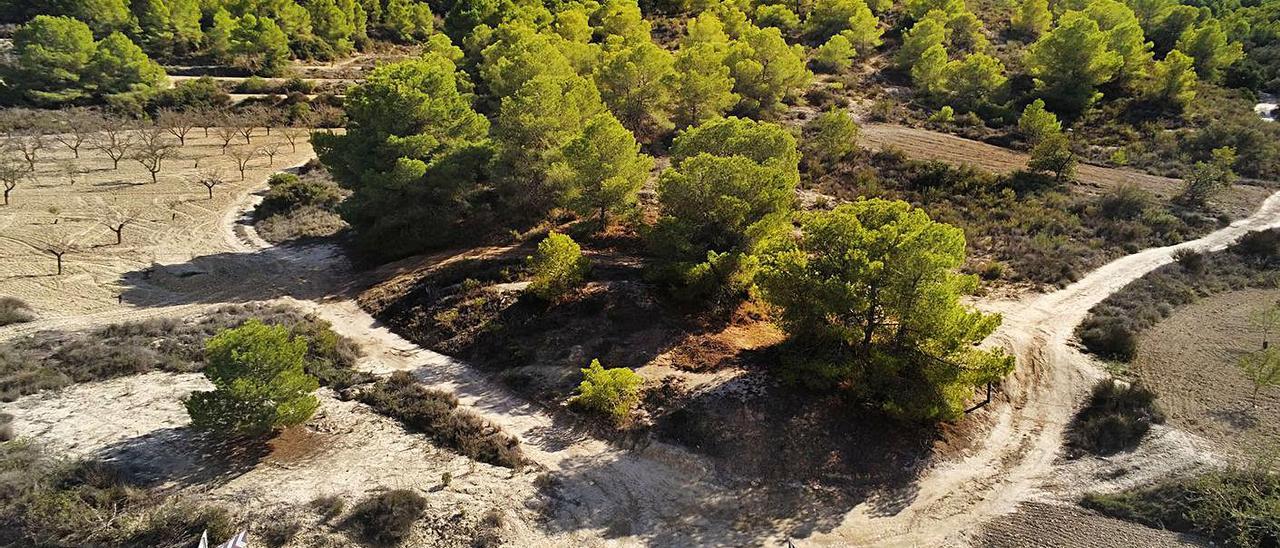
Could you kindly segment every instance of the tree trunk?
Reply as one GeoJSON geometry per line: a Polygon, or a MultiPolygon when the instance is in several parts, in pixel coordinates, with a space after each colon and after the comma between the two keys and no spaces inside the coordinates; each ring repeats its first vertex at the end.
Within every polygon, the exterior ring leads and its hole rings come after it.
{"type": "Polygon", "coordinates": [[[117,237],[116,246],[122,244],[122,233],[124,226],[122,225],[117,227],[111,228],[117,237]]]}
{"type": "Polygon", "coordinates": [[[207,186],[208,195],[208,199],[212,200],[213,196],[212,192],[213,186],[207,186]]]}
{"type": "Polygon", "coordinates": [[[12,188],[6,188],[3,193],[3,195],[4,205],[9,205],[10,195],[12,188]]]}
{"type": "Polygon", "coordinates": [[[57,263],[57,274],[62,276],[63,272],[63,260],[62,254],[55,254],[56,259],[57,263]]]}

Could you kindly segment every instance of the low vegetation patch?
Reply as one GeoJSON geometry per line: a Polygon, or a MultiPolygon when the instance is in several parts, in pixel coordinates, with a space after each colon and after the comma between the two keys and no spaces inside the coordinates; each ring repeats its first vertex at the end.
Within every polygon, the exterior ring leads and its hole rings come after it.
{"type": "Polygon", "coordinates": [[[352,369],[361,352],[353,342],[334,333],[327,322],[292,308],[281,306],[248,305],[224,307],[198,318],[186,319],[164,318],[112,325],[85,333],[45,332],[28,339],[0,345],[0,400],[11,401],[23,395],[83,382],[103,380],[151,371],[194,372],[204,367],[204,345],[209,338],[222,330],[238,326],[253,318],[267,324],[286,326],[293,335],[305,338],[308,342],[305,370],[323,384],[339,389],[369,381],[370,376],[352,369]]]}
{"type": "Polygon", "coordinates": [[[269,179],[269,187],[262,201],[255,210],[255,227],[261,237],[274,243],[298,239],[331,236],[348,227],[336,209],[349,193],[338,186],[323,168],[311,163],[302,169],[300,174],[278,173],[269,179]]]}
{"type": "Polygon", "coordinates": [[[1077,414],[1067,433],[1068,444],[1072,449],[1098,455],[1107,455],[1136,446],[1153,424],[1163,423],[1164,415],[1156,403],[1156,394],[1142,386],[1125,384],[1108,379],[1098,383],[1094,388],[1088,404],[1077,414]]]}
{"type": "Polygon", "coordinates": [[[55,458],[39,446],[21,440],[0,444],[0,544],[7,546],[192,546],[206,529],[211,538],[228,538],[236,531],[232,517],[225,509],[146,489],[129,483],[108,464],[90,460],[79,461],[55,458]]]}
{"type": "Polygon", "coordinates": [[[426,508],[426,499],[415,491],[407,489],[395,489],[372,496],[357,504],[344,522],[347,527],[367,541],[381,545],[397,545],[408,537],[414,524],[422,515],[426,508]]]}
{"type": "Polygon", "coordinates": [[[34,313],[24,301],[14,297],[0,297],[0,326],[32,321],[35,317],[34,313]]]}
{"type": "Polygon", "coordinates": [[[1262,467],[1252,468],[1232,468],[1207,473],[1196,477],[1170,480],[1150,488],[1131,490],[1113,494],[1089,494],[1083,500],[1082,505],[1112,517],[1138,522],[1148,526],[1201,535],[1227,545],[1245,547],[1276,546],[1280,540],[1280,477],[1262,467]]]}
{"type": "Polygon", "coordinates": [[[450,393],[423,387],[409,372],[399,371],[359,392],[358,399],[379,413],[396,419],[411,429],[426,433],[443,443],[476,460],[494,465],[517,468],[525,462],[517,439],[503,432],[499,428],[470,410],[459,408],[456,396],[450,393]]]}
{"type": "Polygon", "coordinates": [[[1167,317],[1178,307],[1207,295],[1248,288],[1280,288],[1280,272],[1275,268],[1280,262],[1280,232],[1275,229],[1248,234],[1227,250],[1206,254],[1190,252],[1179,253],[1175,262],[1155,270],[1114,293],[1092,309],[1089,315],[1075,331],[1086,349],[1105,358],[1126,361],[1132,360],[1137,352],[1137,335],[1167,317]]]}
{"type": "Polygon", "coordinates": [[[1046,175],[1020,172],[1004,175],[992,174],[969,167],[956,167],[940,162],[914,161],[894,151],[871,154],[864,162],[848,162],[814,180],[817,190],[836,198],[851,200],[864,195],[904,200],[927,211],[932,219],[963,228],[970,253],[966,268],[990,279],[1062,286],[1110,259],[1148,247],[1176,243],[1218,227],[1219,220],[1161,201],[1137,187],[1120,187],[1098,197],[1073,193],[1063,184],[1046,175]],[[991,264],[1003,265],[991,270],[991,264]]]}

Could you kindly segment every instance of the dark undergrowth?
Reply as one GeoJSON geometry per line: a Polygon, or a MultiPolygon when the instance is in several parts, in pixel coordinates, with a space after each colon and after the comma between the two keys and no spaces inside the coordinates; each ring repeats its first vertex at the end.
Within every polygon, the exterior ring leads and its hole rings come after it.
{"type": "Polygon", "coordinates": [[[112,325],[87,332],[42,332],[30,338],[0,345],[0,400],[11,401],[23,395],[84,382],[104,380],[152,371],[195,372],[203,367],[205,341],[221,330],[238,326],[251,319],[289,327],[295,335],[306,337],[309,345],[306,369],[324,384],[339,389],[371,380],[370,376],[353,369],[360,352],[355,343],[333,332],[328,322],[286,306],[244,305],[223,307],[197,318],[186,319],[162,318],[112,325]]]}
{"type": "Polygon", "coordinates": [[[1067,445],[1076,454],[1085,452],[1096,455],[1108,455],[1135,447],[1149,430],[1151,425],[1164,423],[1164,415],[1156,403],[1156,394],[1142,386],[1123,384],[1107,379],[1096,384],[1087,404],[1075,417],[1067,432],[1067,445]]]}
{"type": "Polygon", "coordinates": [[[863,159],[809,173],[816,190],[835,198],[850,200],[863,196],[906,200],[928,212],[933,219],[963,228],[971,256],[967,268],[989,280],[1061,286],[1078,279],[1084,273],[1112,259],[1144,248],[1177,243],[1219,227],[1222,219],[1171,205],[1136,187],[1121,187],[1099,197],[1076,193],[1049,177],[1023,172],[1004,175],[993,174],[967,166],[957,167],[945,163],[908,160],[903,154],[891,151],[871,154],[863,159]]]}
{"type": "Polygon", "coordinates": [[[1202,297],[1224,292],[1249,288],[1280,288],[1280,232],[1274,229],[1249,234],[1226,250],[1210,253],[1179,252],[1174,263],[1158,268],[1114,293],[1093,308],[1075,332],[1086,349],[1105,358],[1123,361],[1132,360],[1136,354],[1138,335],[1170,315],[1177,307],[1188,304],[1202,297]]]}

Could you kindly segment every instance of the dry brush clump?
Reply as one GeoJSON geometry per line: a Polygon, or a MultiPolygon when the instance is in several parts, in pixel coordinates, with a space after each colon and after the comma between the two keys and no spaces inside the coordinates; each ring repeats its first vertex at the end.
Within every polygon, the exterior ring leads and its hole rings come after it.
{"type": "Polygon", "coordinates": [[[450,393],[427,388],[420,384],[409,372],[397,371],[385,380],[380,381],[360,391],[358,399],[379,413],[396,419],[411,429],[426,433],[467,456],[485,463],[517,469],[526,462],[517,440],[471,410],[459,408],[456,396],[450,393]]]}
{"type": "Polygon", "coordinates": [[[255,227],[263,238],[272,242],[280,242],[297,239],[331,236],[340,232],[348,226],[338,214],[338,207],[350,193],[337,185],[323,168],[307,166],[300,175],[277,173],[269,179],[269,188],[263,200],[255,210],[255,227]]]}
{"type": "Polygon", "coordinates": [[[1156,403],[1156,394],[1141,385],[1120,383],[1107,378],[1096,385],[1087,404],[1075,417],[1067,433],[1067,445],[1077,452],[1082,451],[1097,455],[1109,455],[1136,446],[1153,424],[1164,423],[1164,414],[1156,403]]]}
{"type": "Polygon", "coordinates": [[[301,336],[309,342],[304,369],[325,385],[340,389],[372,381],[371,375],[353,369],[361,351],[354,342],[333,332],[328,323],[292,308],[282,306],[248,305],[223,307],[199,318],[185,320],[161,318],[111,325],[84,333],[47,332],[17,342],[0,345],[0,401],[11,401],[24,395],[77,383],[103,380],[152,371],[193,372],[202,368],[204,342],[221,330],[237,326],[255,318],[269,324],[286,326],[294,336],[301,336]]]}
{"type": "Polygon", "coordinates": [[[136,546],[173,547],[193,545],[204,530],[214,538],[226,538],[234,533],[234,518],[225,509],[142,487],[131,482],[108,464],[99,461],[56,458],[43,448],[28,441],[18,440],[0,444],[0,546],[136,546]]]}
{"type": "Polygon", "coordinates": [[[1267,288],[1280,287],[1280,271],[1275,270],[1280,261],[1280,232],[1275,229],[1247,234],[1227,250],[1212,253],[1180,252],[1175,256],[1176,261],[1151,272],[1114,293],[1090,310],[1090,314],[1075,331],[1087,350],[1108,359],[1130,361],[1136,356],[1138,335],[1170,315],[1176,308],[1208,295],[1247,288],[1267,288]]]}
{"type": "Polygon", "coordinates": [[[343,521],[344,525],[366,541],[380,545],[396,545],[407,538],[413,526],[423,514],[427,505],[426,499],[415,491],[408,489],[394,489],[374,495],[362,501],[353,508],[351,514],[343,521]]]}
{"type": "Polygon", "coordinates": [[[31,309],[28,304],[18,298],[5,296],[0,298],[0,326],[32,321],[35,317],[34,313],[31,309]]]}

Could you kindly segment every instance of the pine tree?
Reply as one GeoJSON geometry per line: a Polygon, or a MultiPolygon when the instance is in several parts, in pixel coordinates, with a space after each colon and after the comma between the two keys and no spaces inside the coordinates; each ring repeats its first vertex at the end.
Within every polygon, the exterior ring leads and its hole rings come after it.
{"type": "Polygon", "coordinates": [[[1176,49],[1169,52],[1163,60],[1155,63],[1147,94],[1149,98],[1158,103],[1169,104],[1181,109],[1188,105],[1194,98],[1196,94],[1197,77],[1194,68],[1194,60],[1176,49]]]}
{"type": "Polygon", "coordinates": [[[1055,108],[1074,114],[1081,114],[1101,96],[1096,87],[1111,80],[1124,64],[1124,59],[1120,54],[1110,50],[1108,35],[1099,29],[1097,22],[1080,12],[1066,12],[1056,27],[1031,46],[1025,61],[1036,82],[1038,92],[1055,108]]]}
{"type": "Polygon", "coordinates": [[[1049,10],[1048,0],[1024,0],[1011,20],[1011,28],[1022,36],[1030,38],[1038,38],[1049,29],[1052,22],[1052,16],[1049,10]]]}

